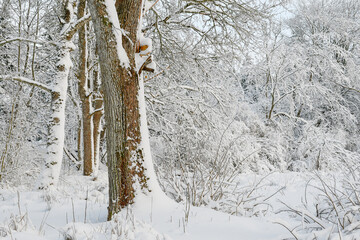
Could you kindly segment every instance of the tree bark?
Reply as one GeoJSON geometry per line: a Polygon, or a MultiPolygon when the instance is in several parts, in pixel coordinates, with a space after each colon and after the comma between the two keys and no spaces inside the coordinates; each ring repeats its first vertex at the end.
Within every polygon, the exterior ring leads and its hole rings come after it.
{"type": "Polygon", "coordinates": [[[103,86],[106,127],[108,173],[109,177],[109,196],[108,219],[109,219],[122,208],[134,202],[135,193],[148,188],[147,182],[148,178],[145,175],[143,152],[140,146],[141,141],[139,103],[138,99],[139,87],[139,76],[136,69],[135,58],[135,48],[140,21],[142,5],[142,1],[136,0],[122,0],[116,1],[116,8],[120,25],[124,31],[119,31],[114,28],[114,16],[107,14],[114,10],[114,6],[106,6],[105,0],[89,0],[89,6],[94,24],[98,48],[101,72],[101,77],[103,86]],[[114,35],[114,31],[122,37],[122,45],[129,59],[128,63],[121,61],[124,56],[119,56],[119,39],[114,35]],[[128,36],[123,36],[121,32],[126,32],[128,36]]]}
{"type": "Polygon", "coordinates": [[[50,111],[51,117],[48,126],[49,130],[47,148],[47,154],[45,162],[45,167],[42,173],[38,188],[41,189],[48,188],[57,184],[59,178],[63,156],[64,143],[65,137],[65,110],[67,94],[68,80],[69,73],[72,66],[72,63],[70,53],[74,50],[74,46],[72,40],[73,35],[85,24],[90,20],[89,15],[72,23],[74,16],[73,12],[74,2],[73,0],[63,0],[63,21],[60,40],[58,46],[58,51],[57,74],[53,81],[53,85],[51,89],[51,107],[50,111]]]}
{"type": "MultiPolygon", "coordinates": [[[[87,73],[87,41],[86,26],[82,26],[78,31],[79,39],[79,69],[78,73],[79,87],[79,93],[81,102],[82,110],[82,140],[83,162],[83,171],[84,175],[89,176],[94,173],[94,152],[93,129],[93,120],[91,115],[92,109],[92,103],[90,91],[88,81],[89,81],[87,73]]],[[[78,6],[78,11],[77,15],[79,19],[83,17],[85,13],[86,0],[80,0],[78,6]]]]}
{"type": "Polygon", "coordinates": [[[73,6],[71,0],[64,1],[64,19],[65,23],[63,27],[64,33],[58,51],[57,76],[55,77],[51,94],[51,115],[48,128],[49,130],[47,148],[47,156],[45,161],[45,165],[38,188],[41,189],[56,185],[58,181],[60,173],[63,153],[65,134],[65,107],[67,94],[68,80],[70,69],[72,65],[70,53],[73,49],[72,39],[72,35],[67,35],[68,24],[69,24],[72,18],[72,10],[73,6]]]}
{"type": "Polygon", "coordinates": [[[95,96],[94,97],[94,107],[95,111],[93,115],[93,130],[94,152],[94,168],[95,176],[98,169],[100,162],[100,140],[102,128],[101,121],[104,114],[103,107],[103,100],[102,95],[99,84],[98,71],[94,70],[93,78],[95,96]]]}

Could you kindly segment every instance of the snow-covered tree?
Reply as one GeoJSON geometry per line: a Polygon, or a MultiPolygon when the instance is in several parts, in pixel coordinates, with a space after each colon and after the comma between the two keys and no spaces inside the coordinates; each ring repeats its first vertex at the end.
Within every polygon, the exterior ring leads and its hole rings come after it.
{"type": "Polygon", "coordinates": [[[359,62],[357,58],[359,51],[357,44],[359,37],[358,31],[359,27],[358,14],[359,5],[352,1],[312,1],[298,5],[293,17],[287,21],[287,27],[283,28],[273,25],[267,27],[263,36],[267,36],[269,40],[264,40],[261,49],[263,57],[258,64],[250,67],[243,84],[247,97],[267,119],[268,124],[278,127],[279,137],[287,139],[287,157],[289,168],[295,170],[307,168],[312,169],[336,168],[345,161],[354,161],[353,153],[359,154],[356,142],[359,136],[359,130],[358,126],[359,112],[358,108],[359,102],[359,62]]]}
{"type": "Polygon", "coordinates": [[[108,215],[109,219],[124,207],[134,202],[136,195],[150,191],[158,191],[157,181],[154,175],[150,152],[150,147],[148,142],[143,80],[140,73],[151,51],[151,40],[142,37],[141,30],[142,18],[145,13],[147,4],[143,1],[126,0],[113,2],[111,1],[93,0],[88,2],[94,25],[97,42],[104,96],[105,118],[106,122],[107,158],[109,181],[109,202],[108,215]]]}

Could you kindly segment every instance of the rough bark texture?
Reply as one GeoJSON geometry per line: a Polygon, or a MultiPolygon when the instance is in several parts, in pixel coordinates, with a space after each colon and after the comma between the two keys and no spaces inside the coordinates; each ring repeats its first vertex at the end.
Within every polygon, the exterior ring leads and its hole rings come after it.
{"type": "MultiPolygon", "coordinates": [[[[94,152],[93,129],[93,120],[91,115],[92,107],[91,94],[89,93],[88,86],[87,65],[87,45],[86,26],[82,26],[78,31],[79,39],[79,69],[78,73],[79,87],[79,92],[82,108],[82,136],[83,140],[82,142],[83,160],[84,158],[83,171],[84,175],[89,176],[94,172],[94,152]]],[[[78,20],[84,16],[85,12],[86,0],[80,0],[78,6],[78,20]]]]}
{"type": "Polygon", "coordinates": [[[96,34],[104,96],[105,117],[106,123],[107,156],[109,180],[109,196],[108,219],[109,219],[122,208],[132,203],[135,196],[134,182],[138,182],[141,188],[147,188],[147,179],[144,173],[145,171],[143,164],[144,160],[142,151],[139,145],[141,141],[140,128],[140,119],[138,98],[139,84],[139,78],[135,64],[135,44],[137,40],[137,32],[142,4],[142,0],[123,0],[115,2],[121,28],[128,32],[127,37],[122,36],[123,46],[127,54],[130,61],[130,68],[123,67],[118,56],[116,39],[113,33],[112,24],[109,20],[106,8],[103,0],[89,0],[89,6],[93,21],[96,34]]]}

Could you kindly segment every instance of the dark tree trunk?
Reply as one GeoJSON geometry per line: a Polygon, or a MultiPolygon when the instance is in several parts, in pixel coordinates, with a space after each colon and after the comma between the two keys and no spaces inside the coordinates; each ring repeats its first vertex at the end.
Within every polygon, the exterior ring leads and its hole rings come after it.
{"type": "MultiPolygon", "coordinates": [[[[84,175],[88,176],[92,174],[94,170],[94,151],[93,130],[93,126],[91,113],[92,107],[91,95],[89,90],[88,77],[86,72],[87,66],[87,41],[86,26],[82,26],[78,31],[79,39],[79,68],[78,72],[79,88],[79,93],[81,102],[82,110],[82,138],[83,164],[83,171],[84,175]]],[[[80,0],[78,6],[78,12],[77,14],[79,19],[83,17],[85,13],[86,0],[80,0]]]]}
{"type": "Polygon", "coordinates": [[[147,188],[147,179],[145,175],[143,152],[139,145],[141,141],[140,126],[140,120],[138,96],[139,88],[139,78],[135,62],[135,54],[138,28],[142,5],[142,0],[122,0],[115,2],[121,28],[128,32],[127,37],[122,37],[122,45],[126,52],[129,60],[129,66],[120,62],[117,49],[117,40],[113,32],[113,25],[109,19],[104,0],[89,0],[89,6],[93,21],[97,40],[104,96],[105,117],[106,125],[107,154],[109,181],[109,197],[108,220],[122,208],[134,202],[133,201],[135,196],[134,182],[139,183],[140,188],[147,188]]]}

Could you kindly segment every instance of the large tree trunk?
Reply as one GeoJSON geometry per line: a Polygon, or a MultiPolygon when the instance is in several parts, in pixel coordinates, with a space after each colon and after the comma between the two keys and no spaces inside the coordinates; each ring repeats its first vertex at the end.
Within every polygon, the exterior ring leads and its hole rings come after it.
{"type": "Polygon", "coordinates": [[[124,207],[134,202],[135,195],[148,189],[148,178],[145,166],[151,165],[144,162],[144,152],[140,142],[142,142],[140,129],[141,123],[139,108],[139,77],[135,61],[135,57],[136,45],[141,16],[142,4],[142,0],[120,0],[116,2],[116,7],[108,1],[100,0],[89,0],[89,6],[93,21],[97,40],[104,96],[105,117],[106,123],[107,156],[109,175],[109,199],[108,218],[111,219],[112,215],[118,212],[124,207]],[[123,36],[122,32],[126,32],[128,36],[123,36]],[[125,31],[120,31],[120,27],[125,31]]]}

